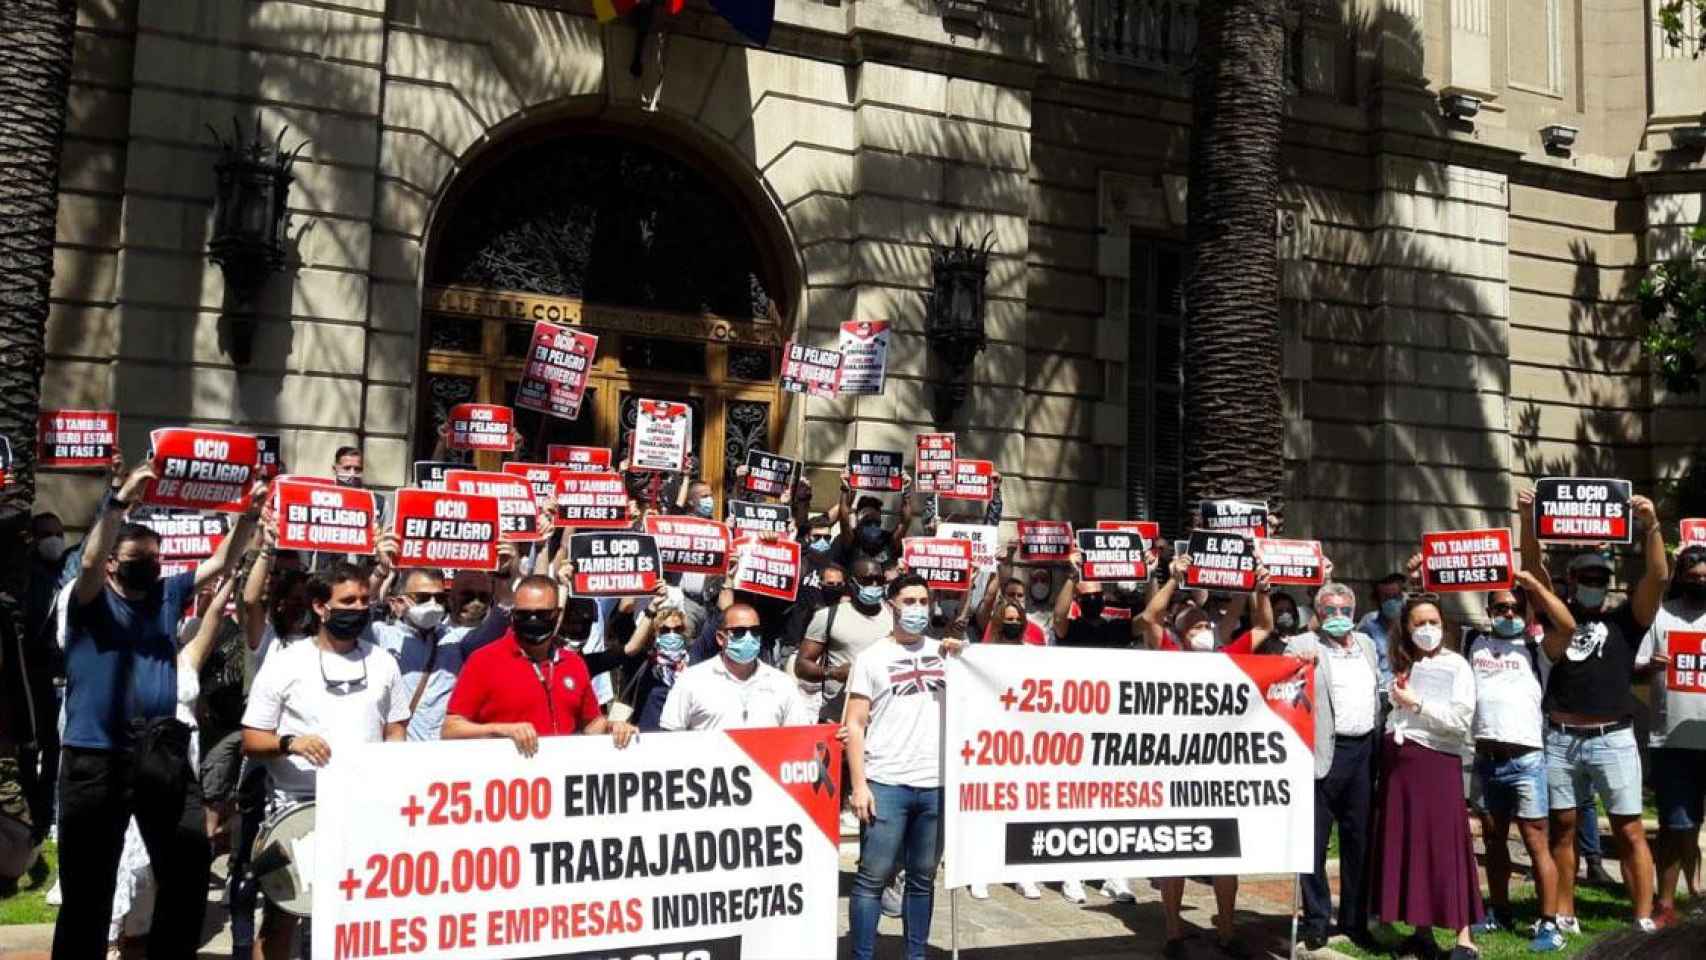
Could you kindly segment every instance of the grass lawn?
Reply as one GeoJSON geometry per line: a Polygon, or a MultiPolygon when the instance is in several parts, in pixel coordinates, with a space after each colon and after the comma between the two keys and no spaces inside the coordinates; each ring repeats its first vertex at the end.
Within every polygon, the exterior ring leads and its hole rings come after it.
{"type": "Polygon", "coordinates": [[[44,846],[43,855],[51,869],[47,879],[39,885],[33,884],[27,876],[21,879],[17,893],[9,897],[0,898],[0,925],[36,924],[53,922],[57,915],[57,908],[48,905],[45,901],[46,893],[52,888],[57,872],[57,853],[56,844],[50,841],[44,846]]]}

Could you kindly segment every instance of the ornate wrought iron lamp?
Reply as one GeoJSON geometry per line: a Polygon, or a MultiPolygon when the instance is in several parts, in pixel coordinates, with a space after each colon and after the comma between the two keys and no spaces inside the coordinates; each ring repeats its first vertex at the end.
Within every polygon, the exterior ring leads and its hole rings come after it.
{"type": "Polygon", "coordinates": [[[992,232],[976,245],[964,242],[960,229],[956,227],[953,243],[945,245],[936,245],[932,254],[933,290],[926,296],[928,341],[940,364],[942,374],[935,388],[936,416],[938,423],[948,422],[970,394],[968,372],[977,355],[987,345],[985,288],[992,232]]]}
{"type": "Polygon", "coordinates": [[[293,178],[292,167],[306,140],[289,153],[281,147],[288,127],[282,126],[273,142],[265,141],[260,121],[256,119],[253,139],[245,140],[240,120],[233,118],[234,137],[229,142],[209,127],[222,152],[216,167],[217,182],[212,233],[208,246],[210,259],[220,266],[225,277],[230,333],[229,353],[236,364],[245,366],[252,357],[254,332],[253,301],[269,275],[283,268],[287,259],[288,195],[293,178]]]}

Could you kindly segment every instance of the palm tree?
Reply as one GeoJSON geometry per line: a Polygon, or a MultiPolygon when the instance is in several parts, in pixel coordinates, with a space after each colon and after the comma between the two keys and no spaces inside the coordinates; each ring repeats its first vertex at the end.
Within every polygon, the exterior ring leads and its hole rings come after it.
{"type": "Polygon", "coordinates": [[[1185,494],[1188,505],[1204,497],[1245,497],[1277,502],[1283,490],[1283,428],[1280,388],[1279,291],[1276,226],[1281,126],[1286,92],[1281,67],[1284,48],[1285,0],[1203,0],[1199,7],[1198,43],[1193,74],[1194,95],[1188,206],[1188,232],[1194,262],[1185,284],[1185,494]]]}
{"type": "Polygon", "coordinates": [[[0,3],[0,435],[10,440],[14,461],[0,504],[28,508],[35,498],[34,451],[44,358],[44,335],[52,273],[60,160],[65,123],[75,21],[75,0],[5,0],[0,3]]]}

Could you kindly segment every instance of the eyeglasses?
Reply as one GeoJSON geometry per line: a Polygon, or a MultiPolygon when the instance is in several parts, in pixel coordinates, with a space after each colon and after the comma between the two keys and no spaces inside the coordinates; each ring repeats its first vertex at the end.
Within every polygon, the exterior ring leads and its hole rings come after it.
{"type": "Polygon", "coordinates": [[[425,604],[434,602],[443,603],[446,599],[448,595],[444,592],[438,592],[424,591],[405,594],[404,596],[412,602],[416,604],[425,604]]]}
{"type": "Polygon", "coordinates": [[[327,673],[325,663],[325,650],[319,650],[319,665],[323,681],[328,692],[340,695],[346,695],[365,690],[368,683],[368,669],[365,655],[360,659],[361,675],[358,679],[332,680],[327,673]]]}
{"type": "Polygon", "coordinates": [[[1513,614],[1519,611],[1520,607],[1517,603],[1508,601],[1491,604],[1488,611],[1497,614],[1513,614]]]}
{"type": "Polygon", "coordinates": [[[1338,615],[1348,617],[1352,615],[1354,611],[1354,606],[1350,605],[1322,605],[1318,611],[1324,615],[1329,616],[1338,615]]]}

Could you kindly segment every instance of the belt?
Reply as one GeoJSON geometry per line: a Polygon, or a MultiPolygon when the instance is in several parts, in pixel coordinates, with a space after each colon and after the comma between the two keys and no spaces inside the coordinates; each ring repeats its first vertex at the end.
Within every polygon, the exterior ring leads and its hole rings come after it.
{"type": "Polygon", "coordinates": [[[1372,729],[1361,734],[1345,734],[1335,733],[1335,740],[1346,741],[1359,741],[1367,739],[1371,737],[1375,734],[1375,730],[1372,729]]]}
{"type": "Polygon", "coordinates": [[[1508,760],[1537,751],[1539,748],[1500,742],[1481,742],[1476,745],[1477,754],[1491,759],[1502,760],[1508,760]]]}
{"type": "Polygon", "coordinates": [[[1548,719],[1547,724],[1548,728],[1573,736],[1602,736],[1606,734],[1630,728],[1632,724],[1632,719],[1626,718],[1621,720],[1602,724],[1583,725],[1567,724],[1548,719]]]}

